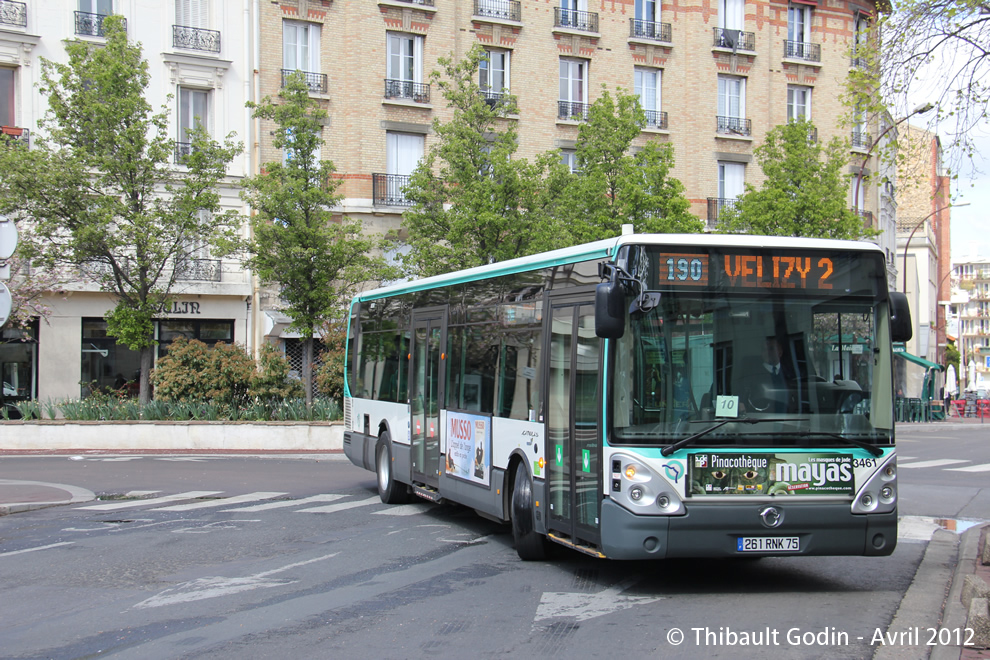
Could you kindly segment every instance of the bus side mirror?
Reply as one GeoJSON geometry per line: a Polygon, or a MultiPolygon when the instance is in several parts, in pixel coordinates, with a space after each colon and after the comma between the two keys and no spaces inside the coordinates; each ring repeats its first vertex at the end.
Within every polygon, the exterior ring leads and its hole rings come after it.
{"type": "Polygon", "coordinates": [[[898,292],[891,292],[889,297],[891,316],[891,337],[893,342],[907,342],[913,337],[913,327],[908,299],[904,293],[898,292]]]}
{"type": "Polygon", "coordinates": [[[620,285],[614,281],[597,284],[595,298],[595,329],[597,337],[609,339],[617,339],[622,337],[624,333],[625,307],[625,297],[620,285]]]}

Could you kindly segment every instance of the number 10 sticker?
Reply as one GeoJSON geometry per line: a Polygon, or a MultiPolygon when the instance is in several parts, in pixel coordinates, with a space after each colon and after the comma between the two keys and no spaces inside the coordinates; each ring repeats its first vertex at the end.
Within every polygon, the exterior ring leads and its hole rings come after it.
{"type": "Polygon", "coordinates": [[[715,413],[716,417],[738,417],[738,396],[720,395],[716,397],[716,402],[715,413]]]}

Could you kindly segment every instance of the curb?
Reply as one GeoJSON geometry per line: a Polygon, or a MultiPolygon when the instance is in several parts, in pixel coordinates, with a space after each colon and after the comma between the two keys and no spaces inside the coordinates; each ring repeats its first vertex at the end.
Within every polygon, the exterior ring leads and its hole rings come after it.
{"type": "Polygon", "coordinates": [[[90,502],[96,499],[96,494],[87,489],[71,485],[43,482],[0,479],[0,485],[7,486],[14,486],[27,488],[40,487],[64,491],[69,496],[65,499],[50,501],[39,501],[17,502],[0,504],[0,516],[21,512],[76,503],[90,502]]]}
{"type": "MultiPolygon", "coordinates": [[[[962,630],[969,627],[969,608],[963,601],[963,592],[969,577],[973,578],[978,560],[980,540],[984,529],[990,528],[990,523],[972,527],[963,533],[959,549],[958,565],[954,575],[940,626],[951,631],[962,630]]],[[[957,660],[965,649],[974,649],[969,647],[947,645],[933,647],[930,660],[957,660]]]]}

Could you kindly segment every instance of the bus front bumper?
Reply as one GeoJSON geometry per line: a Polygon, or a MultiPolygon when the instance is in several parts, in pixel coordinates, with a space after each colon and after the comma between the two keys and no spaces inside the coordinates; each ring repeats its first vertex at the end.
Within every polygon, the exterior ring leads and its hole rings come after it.
{"type": "Polygon", "coordinates": [[[781,502],[748,502],[686,503],[686,514],[678,516],[638,516],[607,498],[601,504],[601,547],[607,557],[618,559],[650,559],[692,557],[746,557],[812,555],[841,555],[884,556],[894,552],[897,538],[897,513],[853,515],[848,502],[804,502],[794,499],[781,502]],[[739,551],[741,539],[780,539],[798,539],[796,551],[739,551]],[[767,519],[775,520],[778,515],[781,519],[776,527],[768,528],[767,519]],[[773,516],[761,515],[768,506],[777,509],[773,516]]]}

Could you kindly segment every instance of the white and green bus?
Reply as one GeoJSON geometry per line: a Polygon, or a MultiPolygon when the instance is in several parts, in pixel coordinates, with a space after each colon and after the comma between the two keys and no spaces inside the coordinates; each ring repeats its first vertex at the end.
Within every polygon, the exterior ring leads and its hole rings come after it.
{"type": "Polygon", "coordinates": [[[905,296],[888,291],[883,252],[873,243],[735,235],[626,235],[621,237],[367,291],[353,298],[347,348],[344,447],[352,463],[375,472],[384,503],[406,502],[413,496],[468,505],[483,516],[511,524],[516,548],[522,559],[542,559],[550,540],[594,556],[623,559],[789,555],[890,555],[898,531],[891,342],[910,339],[911,324],[905,296]]]}

